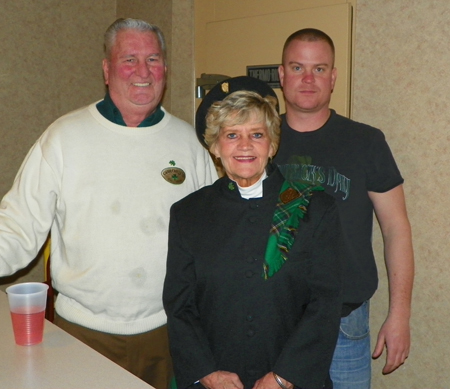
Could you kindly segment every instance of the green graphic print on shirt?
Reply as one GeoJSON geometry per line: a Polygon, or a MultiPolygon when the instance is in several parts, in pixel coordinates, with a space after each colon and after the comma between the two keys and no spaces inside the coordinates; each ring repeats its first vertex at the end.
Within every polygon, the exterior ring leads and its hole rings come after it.
{"type": "Polygon", "coordinates": [[[341,174],[333,167],[323,167],[312,164],[312,158],[308,156],[291,156],[287,164],[281,165],[279,166],[280,170],[286,179],[292,181],[298,181],[314,185],[318,185],[332,189],[334,193],[340,193],[342,196],[342,200],[348,200],[350,193],[350,186],[351,180],[342,174],[341,174]]]}

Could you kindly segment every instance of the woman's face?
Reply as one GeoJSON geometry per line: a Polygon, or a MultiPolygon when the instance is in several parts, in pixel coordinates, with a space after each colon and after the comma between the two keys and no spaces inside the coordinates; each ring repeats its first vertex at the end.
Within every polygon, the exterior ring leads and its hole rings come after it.
{"type": "Polygon", "coordinates": [[[255,114],[251,114],[247,123],[221,128],[217,141],[211,150],[216,157],[220,158],[226,173],[229,178],[238,183],[239,186],[244,187],[250,186],[257,182],[263,173],[269,158],[274,154],[273,150],[266,126],[255,114]]]}

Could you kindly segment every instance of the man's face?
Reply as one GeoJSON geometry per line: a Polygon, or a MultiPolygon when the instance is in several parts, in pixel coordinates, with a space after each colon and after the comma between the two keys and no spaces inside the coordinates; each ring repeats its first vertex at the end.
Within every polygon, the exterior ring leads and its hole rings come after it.
{"type": "Polygon", "coordinates": [[[151,32],[142,32],[134,30],[122,30],[117,34],[115,43],[111,50],[110,59],[103,59],[103,67],[105,82],[108,86],[111,98],[123,115],[142,108],[148,115],[152,113],[160,102],[164,91],[166,75],[166,68],[162,52],[156,35],[151,32]]]}
{"type": "Polygon", "coordinates": [[[286,109],[288,113],[291,110],[307,113],[316,113],[328,108],[336,78],[336,70],[333,66],[334,59],[331,47],[324,41],[307,42],[307,41],[294,40],[287,47],[284,54],[283,63],[279,68],[279,75],[286,103],[286,109]]]}

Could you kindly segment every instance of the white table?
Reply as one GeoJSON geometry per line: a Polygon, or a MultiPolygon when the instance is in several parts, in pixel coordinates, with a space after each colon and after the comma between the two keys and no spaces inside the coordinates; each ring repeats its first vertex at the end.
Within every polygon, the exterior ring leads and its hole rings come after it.
{"type": "Polygon", "coordinates": [[[19,346],[15,344],[7,298],[6,294],[0,291],[0,388],[5,389],[132,389],[152,389],[152,387],[59,328],[50,322],[46,320],[44,330],[44,339],[41,344],[30,346],[19,346]]]}

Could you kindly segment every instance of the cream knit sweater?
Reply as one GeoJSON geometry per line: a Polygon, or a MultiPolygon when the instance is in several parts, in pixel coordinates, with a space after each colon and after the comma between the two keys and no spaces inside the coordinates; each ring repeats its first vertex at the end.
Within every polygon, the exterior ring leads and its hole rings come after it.
{"type": "Polygon", "coordinates": [[[36,255],[51,228],[52,240],[52,276],[55,288],[60,292],[55,306],[58,314],[70,321],[92,329],[114,334],[136,334],[151,330],[166,323],[166,317],[162,305],[162,290],[166,268],[167,240],[170,205],[188,194],[214,181],[217,177],[212,161],[197,139],[194,128],[165,111],[163,121],[151,127],[135,128],[119,126],[105,119],[97,110],[94,103],[64,116],[52,124],[37,141],[28,154],[19,171],[12,188],[0,203],[0,275],[8,275],[27,265],[36,255]],[[185,173],[185,181],[179,184],[183,175],[179,168],[185,173]]]}

